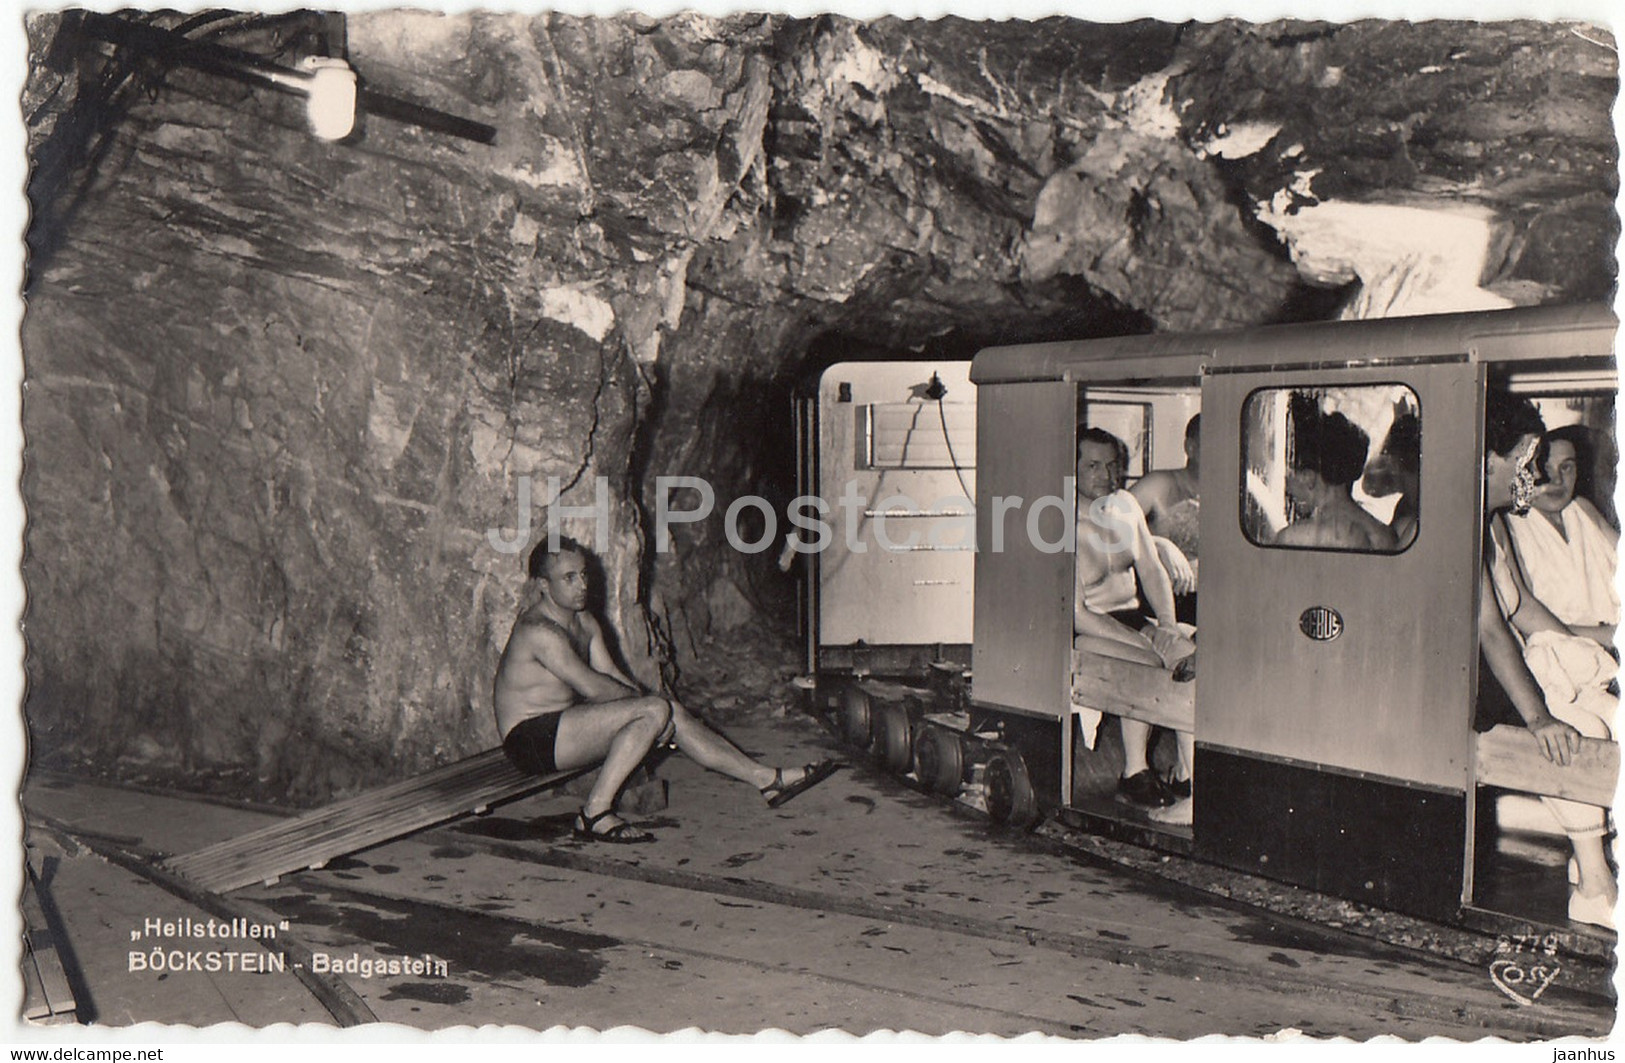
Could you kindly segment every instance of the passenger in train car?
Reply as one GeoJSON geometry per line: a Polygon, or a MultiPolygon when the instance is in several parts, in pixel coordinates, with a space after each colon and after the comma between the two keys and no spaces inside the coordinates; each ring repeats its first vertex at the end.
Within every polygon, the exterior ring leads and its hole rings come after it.
{"type": "MultiPolygon", "coordinates": [[[[1496,514],[1501,511],[1527,512],[1539,491],[1534,470],[1536,450],[1544,427],[1532,402],[1493,389],[1488,396],[1485,437],[1484,496],[1489,532],[1481,590],[1479,624],[1481,648],[1490,669],[1548,759],[1565,766],[1580,749],[1581,736],[1610,739],[1618,699],[1608,691],[1614,660],[1593,640],[1571,633],[1530,594],[1514,560],[1509,532],[1496,514]]],[[[1598,806],[1545,796],[1541,797],[1569,838],[1575,855],[1570,864],[1571,891],[1568,912],[1570,920],[1610,927],[1618,890],[1606,855],[1607,811],[1598,806]]]]}
{"type": "Polygon", "coordinates": [[[1394,532],[1355,501],[1352,494],[1353,484],[1361,478],[1369,448],[1369,435],[1342,413],[1325,413],[1314,396],[1299,392],[1290,397],[1293,441],[1290,470],[1286,479],[1286,491],[1299,516],[1276,535],[1274,545],[1390,552],[1398,549],[1394,532]]]}
{"type": "Polygon", "coordinates": [[[831,775],[838,765],[829,760],[799,768],[774,768],[757,763],[685,709],[675,698],[644,691],[616,666],[599,623],[588,610],[589,575],[586,549],[566,537],[552,551],[545,539],[529,554],[528,569],[534,601],[519,615],[502,656],[494,684],[494,706],[505,753],[519,770],[538,775],[599,765],[599,773],[576,819],[573,832],[582,839],[623,844],[654,841],[654,835],[622,819],[614,810],[615,799],[632,772],[657,745],[669,742],[703,766],[757,787],[770,807],[776,807],[831,775]]]}
{"type": "Polygon", "coordinates": [[[1420,478],[1420,417],[1407,403],[1401,402],[1395,406],[1395,415],[1381,449],[1366,467],[1361,483],[1363,489],[1368,495],[1379,498],[1397,494],[1399,498],[1388,525],[1396,539],[1396,549],[1403,550],[1414,540],[1417,532],[1419,482],[1420,478]]]}
{"type": "MultiPolygon", "coordinates": [[[[1529,513],[1504,515],[1514,560],[1533,601],[1545,609],[1572,634],[1587,636],[1611,650],[1619,619],[1620,601],[1615,586],[1619,532],[1604,519],[1592,495],[1593,450],[1590,430],[1579,424],[1547,431],[1537,449],[1535,460],[1544,480],[1534,496],[1529,513]]],[[[1513,624],[1521,628],[1519,615],[1514,615],[1513,624]]]]}
{"type": "MultiPolygon", "coordinates": [[[[1074,613],[1075,647],[1103,655],[1146,665],[1172,668],[1195,652],[1194,644],[1179,629],[1171,582],[1157,555],[1144,514],[1133,495],[1119,487],[1128,452],[1124,442],[1101,428],[1087,428],[1080,434],[1076,475],[1078,506],[1074,613]],[[1121,616],[1132,616],[1138,608],[1142,591],[1154,614],[1155,639],[1133,628],[1121,616]]],[[[1125,763],[1118,784],[1120,798],[1148,807],[1167,806],[1176,800],[1150,767],[1147,752],[1149,726],[1124,727],[1125,763]]]]}
{"type": "Polygon", "coordinates": [[[1200,438],[1200,417],[1199,413],[1190,419],[1184,429],[1183,444],[1185,463],[1182,467],[1151,471],[1128,488],[1143,510],[1161,560],[1170,577],[1175,595],[1177,612],[1182,622],[1194,624],[1198,557],[1200,438]]]}
{"type": "MultiPolygon", "coordinates": [[[[1168,572],[1175,595],[1176,615],[1182,624],[1195,625],[1199,543],[1200,417],[1197,413],[1186,424],[1183,437],[1184,465],[1178,468],[1150,471],[1129,489],[1144,511],[1159,557],[1168,572]]],[[[1156,821],[1182,825],[1192,823],[1192,767],[1194,760],[1194,734],[1176,731],[1178,756],[1170,775],[1161,781],[1175,801],[1173,807],[1150,814],[1156,821]]],[[[1149,724],[1124,718],[1119,721],[1125,749],[1148,750],[1153,730],[1149,724]]],[[[1178,678],[1187,678],[1194,673],[1195,658],[1192,654],[1176,664],[1178,678]]]]}

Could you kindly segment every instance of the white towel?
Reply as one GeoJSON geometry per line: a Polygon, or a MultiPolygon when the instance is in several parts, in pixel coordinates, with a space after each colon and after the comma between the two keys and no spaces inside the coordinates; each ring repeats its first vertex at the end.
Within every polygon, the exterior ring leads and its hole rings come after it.
{"type": "Polygon", "coordinates": [[[1578,709],[1596,716],[1612,729],[1617,700],[1606,688],[1617,673],[1618,664],[1610,654],[1592,639],[1553,631],[1540,631],[1528,640],[1524,655],[1526,663],[1541,689],[1549,710],[1555,714],[1562,709],[1578,709]]]}
{"type": "Polygon", "coordinates": [[[1542,513],[1507,516],[1520,566],[1531,594],[1565,625],[1615,624],[1619,621],[1620,602],[1614,587],[1617,558],[1613,542],[1579,502],[1566,506],[1561,513],[1565,531],[1559,532],[1542,513]]]}
{"type": "Polygon", "coordinates": [[[1074,703],[1071,707],[1073,717],[1078,720],[1081,736],[1086,747],[1093,752],[1097,740],[1099,726],[1103,718],[1103,712],[1074,703]]]}

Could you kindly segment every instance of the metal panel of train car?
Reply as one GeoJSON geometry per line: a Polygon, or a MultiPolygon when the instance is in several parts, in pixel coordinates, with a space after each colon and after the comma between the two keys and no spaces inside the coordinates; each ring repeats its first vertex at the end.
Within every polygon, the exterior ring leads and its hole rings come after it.
{"type": "Polygon", "coordinates": [[[1478,525],[1477,368],[1464,362],[1355,370],[1220,374],[1204,383],[1204,453],[1226,457],[1203,464],[1201,531],[1203,554],[1201,669],[1198,681],[1195,833],[1205,857],[1326,892],[1437,918],[1450,917],[1461,900],[1471,745],[1468,721],[1475,647],[1475,564],[1471,538],[1478,525]],[[1401,402],[1421,419],[1421,471],[1416,539],[1396,553],[1264,544],[1254,521],[1259,491],[1256,457],[1258,403],[1285,393],[1351,401],[1401,402]]]}
{"type": "Polygon", "coordinates": [[[1224,458],[1203,463],[1201,527],[1203,571],[1198,737],[1204,744],[1458,792],[1465,791],[1471,746],[1463,718],[1470,698],[1475,584],[1471,532],[1477,527],[1478,479],[1473,456],[1476,435],[1475,368],[1464,363],[1312,373],[1233,374],[1212,377],[1203,385],[1204,453],[1224,458]],[[1416,397],[1422,427],[1420,511],[1415,541],[1398,553],[1258,545],[1243,529],[1241,505],[1254,485],[1243,462],[1242,415],[1251,395],[1300,385],[1361,394],[1349,385],[1370,385],[1379,394],[1401,385],[1416,397]]]}
{"type": "Polygon", "coordinates": [[[975,396],[966,362],[904,363],[841,363],[824,372],[819,387],[818,494],[833,507],[823,518],[832,533],[817,558],[819,642],[826,645],[969,644],[972,634],[973,520],[969,494],[975,490],[976,441],[974,427],[975,396]]]}
{"type": "Polygon", "coordinates": [[[1066,479],[1075,474],[1076,390],[1071,384],[1055,382],[980,386],[977,397],[978,460],[977,539],[972,695],[977,701],[1057,718],[1069,715],[1067,688],[1070,667],[1073,554],[1063,549],[1047,551],[1038,542],[1058,542],[1072,518],[1073,500],[1067,496],[1066,479]],[[1036,536],[1029,536],[1029,517],[1036,502],[1047,497],[1060,501],[1040,511],[1036,536]]]}

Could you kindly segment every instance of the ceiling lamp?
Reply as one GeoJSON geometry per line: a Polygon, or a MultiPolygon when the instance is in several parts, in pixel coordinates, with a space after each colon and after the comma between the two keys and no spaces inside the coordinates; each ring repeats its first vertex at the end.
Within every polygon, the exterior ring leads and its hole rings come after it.
{"type": "Polygon", "coordinates": [[[345,59],[316,55],[304,57],[290,68],[264,56],[208,42],[193,40],[179,33],[138,21],[92,12],[72,12],[63,24],[90,38],[139,53],[166,64],[182,66],[251,84],[267,85],[306,97],[306,116],[312,133],[327,141],[343,140],[354,131],[358,116],[364,113],[487,144],[494,142],[496,130],[491,126],[368,89],[345,59]]]}
{"type": "Polygon", "coordinates": [[[358,86],[356,73],[344,59],[310,56],[299,62],[297,72],[263,71],[267,80],[278,86],[291,89],[306,96],[306,114],[312,133],[320,139],[331,141],[342,140],[353,131],[355,124],[358,86]]]}

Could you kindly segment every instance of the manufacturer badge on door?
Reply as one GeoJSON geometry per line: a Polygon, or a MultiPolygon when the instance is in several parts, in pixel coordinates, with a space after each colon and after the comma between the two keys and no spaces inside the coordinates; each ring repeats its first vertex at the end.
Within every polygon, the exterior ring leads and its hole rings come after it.
{"type": "Polygon", "coordinates": [[[1304,635],[1313,640],[1325,642],[1336,638],[1344,631],[1344,620],[1335,609],[1323,606],[1312,606],[1304,611],[1299,617],[1299,626],[1304,635]]]}

